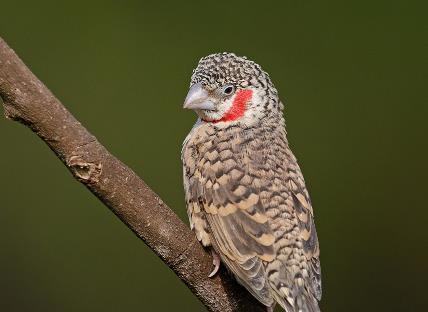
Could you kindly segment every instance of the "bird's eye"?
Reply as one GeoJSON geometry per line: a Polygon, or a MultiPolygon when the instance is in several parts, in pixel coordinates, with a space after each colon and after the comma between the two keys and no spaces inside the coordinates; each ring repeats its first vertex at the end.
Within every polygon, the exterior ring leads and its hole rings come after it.
{"type": "Polygon", "coordinates": [[[235,90],[234,86],[230,85],[226,85],[228,86],[223,87],[223,94],[226,95],[231,95],[234,91],[235,90]]]}

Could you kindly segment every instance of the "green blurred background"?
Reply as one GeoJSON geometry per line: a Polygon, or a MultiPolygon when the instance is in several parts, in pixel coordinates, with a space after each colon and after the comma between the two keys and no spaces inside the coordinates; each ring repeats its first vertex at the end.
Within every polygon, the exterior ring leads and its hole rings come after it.
{"type": "MultiPolygon", "coordinates": [[[[428,168],[427,163],[427,6],[410,1],[284,1],[280,3],[239,1],[184,2],[120,1],[40,1],[0,1],[0,34],[35,73],[82,123],[112,152],[132,168],[187,222],[183,197],[180,155],[181,143],[195,120],[194,114],[181,109],[192,70],[199,58],[212,52],[229,51],[252,58],[269,72],[285,103],[289,139],[303,169],[312,196],[321,246],[323,277],[323,311],[427,311],[428,254],[426,189],[428,168]]],[[[41,140],[23,126],[2,118],[0,122],[0,311],[204,311],[204,307],[167,267],[85,188],[77,182],[41,140]]]]}

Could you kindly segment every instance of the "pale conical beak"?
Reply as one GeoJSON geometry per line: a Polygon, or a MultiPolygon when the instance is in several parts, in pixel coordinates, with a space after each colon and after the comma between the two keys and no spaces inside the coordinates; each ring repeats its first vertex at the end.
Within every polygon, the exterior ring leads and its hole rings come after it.
{"type": "Polygon", "coordinates": [[[195,83],[190,89],[185,99],[183,107],[189,109],[196,110],[200,109],[205,110],[213,110],[215,109],[215,105],[210,98],[208,93],[203,87],[201,83],[195,83]]]}

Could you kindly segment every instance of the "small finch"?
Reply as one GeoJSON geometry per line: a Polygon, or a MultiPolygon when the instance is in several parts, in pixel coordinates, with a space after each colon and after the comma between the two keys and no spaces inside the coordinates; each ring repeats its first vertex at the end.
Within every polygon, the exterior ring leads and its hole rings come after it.
{"type": "Polygon", "coordinates": [[[193,73],[189,91],[184,103],[184,108],[193,109],[199,118],[184,142],[182,154],[185,196],[190,224],[200,242],[212,250],[214,268],[210,276],[216,274],[221,262],[247,290],[271,311],[277,302],[287,312],[319,312],[318,302],[321,298],[321,276],[318,239],[314,223],[313,211],[302,173],[288,143],[283,112],[284,107],[268,74],[255,62],[231,53],[219,53],[202,58],[193,73]]]}

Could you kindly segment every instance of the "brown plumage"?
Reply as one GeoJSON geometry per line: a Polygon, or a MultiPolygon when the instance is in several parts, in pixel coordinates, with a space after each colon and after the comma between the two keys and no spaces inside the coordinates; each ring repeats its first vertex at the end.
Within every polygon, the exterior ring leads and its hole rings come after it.
{"type": "Polygon", "coordinates": [[[184,142],[182,154],[186,203],[191,226],[203,245],[214,249],[226,266],[241,284],[266,306],[271,307],[277,302],[288,312],[319,312],[318,302],[321,298],[321,278],[318,241],[314,223],[313,210],[301,171],[287,141],[284,118],[282,112],[283,106],[269,77],[256,63],[230,53],[221,53],[202,58],[192,76],[191,87],[184,106],[195,110],[199,119],[184,142]]]}

